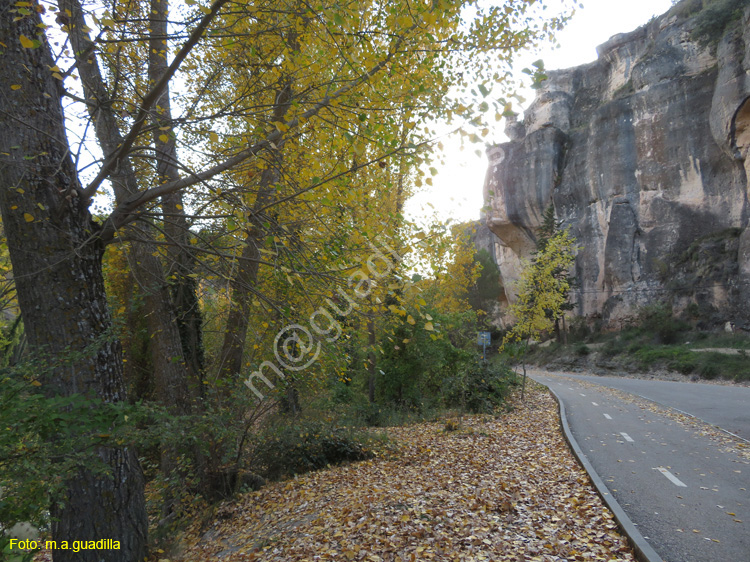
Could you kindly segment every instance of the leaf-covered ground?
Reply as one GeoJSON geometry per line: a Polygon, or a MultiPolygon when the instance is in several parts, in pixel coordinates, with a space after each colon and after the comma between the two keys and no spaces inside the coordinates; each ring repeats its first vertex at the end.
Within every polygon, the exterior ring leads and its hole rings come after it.
{"type": "Polygon", "coordinates": [[[268,561],[358,560],[373,561],[570,561],[574,560],[627,561],[635,560],[612,518],[567,447],[559,428],[556,404],[547,392],[537,387],[528,392],[525,403],[516,402],[514,411],[497,419],[489,416],[464,418],[461,430],[446,433],[444,424],[424,424],[388,430],[398,452],[383,458],[322,471],[272,485],[221,506],[213,523],[199,530],[198,525],[185,537],[188,545],[179,560],[268,561]]]}

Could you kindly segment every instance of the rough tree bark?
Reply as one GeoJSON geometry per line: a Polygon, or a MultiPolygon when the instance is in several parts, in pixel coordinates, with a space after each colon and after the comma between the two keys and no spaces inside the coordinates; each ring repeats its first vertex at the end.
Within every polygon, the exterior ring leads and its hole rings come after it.
{"type": "MultiPolygon", "coordinates": [[[[49,358],[50,366],[43,375],[43,385],[49,394],[93,393],[106,402],[125,400],[120,345],[112,337],[101,266],[103,247],[96,235],[99,227],[92,221],[86,201],[79,196],[79,183],[65,134],[59,84],[49,69],[55,64],[39,27],[41,20],[35,10],[21,18],[10,1],[0,3],[0,48],[3,62],[0,66],[0,179],[0,208],[12,263],[18,298],[30,347],[37,358],[49,358]],[[34,48],[27,48],[29,41],[42,41],[34,48]]],[[[143,560],[146,555],[147,525],[143,491],[143,476],[134,450],[101,448],[96,452],[111,469],[112,476],[94,474],[84,468],[67,482],[67,497],[52,507],[54,540],[97,540],[108,537],[120,541],[120,550],[84,551],[56,551],[55,562],[116,562],[143,560]]]]}
{"type": "MultiPolygon", "coordinates": [[[[151,353],[157,399],[175,413],[187,413],[191,410],[187,368],[182,350],[182,344],[168,286],[161,262],[154,252],[152,229],[148,221],[144,220],[128,228],[128,234],[136,238],[132,245],[132,272],[144,295],[145,310],[151,341],[151,353]]],[[[68,26],[69,34],[89,111],[94,125],[98,143],[105,155],[114,154],[123,143],[123,137],[112,108],[112,102],[95,55],[95,48],[88,35],[81,3],[77,0],[59,0],[59,7],[61,12],[70,14],[68,26]]],[[[129,158],[124,155],[109,177],[118,204],[139,192],[138,181],[129,158]]]]}

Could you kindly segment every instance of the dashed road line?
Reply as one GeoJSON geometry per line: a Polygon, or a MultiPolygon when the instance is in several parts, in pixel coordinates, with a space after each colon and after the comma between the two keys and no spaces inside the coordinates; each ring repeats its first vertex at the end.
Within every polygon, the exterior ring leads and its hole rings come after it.
{"type": "Polygon", "coordinates": [[[624,432],[620,432],[620,435],[628,442],[634,442],[634,441],[628,434],[624,432]]]}
{"type": "Polygon", "coordinates": [[[585,397],[586,395],[584,393],[580,393],[580,396],[585,397]]]}
{"type": "Polygon", "coordinates": [[[654,469],[660,472],[674,484],[679,487],[687,487],[687,485],[685,484],[675,476],[668,470],[662,467],[658,467],[654,469]]]}
{"type": "Polygon", "coordinates": [[[606,419],[611,420],[612,420],[612,417],[608,414],[604,413],[606,414],[603,414],[606,419]]]}
{"type": "Polygon", "coordinates": [[[593,407],[594,406],[598,406],[599,405],[595,402],[592,402],[593,407]]]}

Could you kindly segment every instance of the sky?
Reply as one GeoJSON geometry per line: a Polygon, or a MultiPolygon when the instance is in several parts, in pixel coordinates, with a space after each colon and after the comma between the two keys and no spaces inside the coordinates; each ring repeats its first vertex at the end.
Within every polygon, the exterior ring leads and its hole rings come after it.
{"type": "MultiPolygon", "coordinates": [[[[548,45],[537,51],[525,54],[518,64],[518,68],[528,67],[534,61],[541,58],[547,69],[559,69],[573,67],[596,60],[596,47],[616,34],[629,32],[648,22],[653,16],[664,14],[672,5],[672,0],[582,0],[583,6],[579,7],[565,29],[557,34],[558,48],[548,45]]],[[[442,221],[452,219],[455,223],[479,219],[483,203],[482,198],[483,186],[487,163],[485,155],[479,156],[475,153],[477,145],[468,146],[462,151],[457,137],[442,141],[446,146],[446,161],[433,181],[433,187],[408,200],[406,207],[407,214],[412,217],[433,213],[442,221]]],[[[500,121],[488,140],[490,145],[508,140],[503,133],[504,121],[500,121]]],[[[533,93],[524,93],[528,105],[533,98],[533,93]]],[[[552,9],[556,6],[557,0],[547,2],[552,9]]]]}

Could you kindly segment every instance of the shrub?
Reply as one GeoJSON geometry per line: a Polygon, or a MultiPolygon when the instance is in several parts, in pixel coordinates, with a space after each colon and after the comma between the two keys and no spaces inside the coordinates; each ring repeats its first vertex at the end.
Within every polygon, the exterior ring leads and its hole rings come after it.
{"type": "Polygon", "coordinates": [[[717,0],[708,6],[696,16],[695,25],[691,35],[694,40],[702,47],[710,47],[715,48],[725,31],[732,22],[736,21],[741,17],[743,8],[747,4],[746,0],[717,0]]]}
{"type": "Polygon", "coordinates": [[[125,428],[132,407],[123,403],[106,404],[97,398],[80,395],[64,396],[47,396],[37,378],[44,368],[43,360],[0,370],[0,428],[0,536],[19,522],[24,522],[42,529],[49,525],[49,503],[64,495],[66,479],[75,474],[83,467],[97,474],[106,474],[109,468],[96,453],[99,446],[118,446],[122,443],[129,443],[125,428]]]}
{"type": "Polygon", "coordinates": [[[377,401],[381,406],[394,408],[415,414],[423,413],[444,403],[444,379],[459,379],[476,358],[476,314],[472,312],[442,314],[432,310],[430,317],[433,330],[426,330],[422,321],[413,321],[426,311],[410,310],[408,312],[414,323],[406,321],[406,317],[395,314],[386,328],[382,332],[380,343],[382,354],[378,359],[377,401]]]}
{"type": "Polygon", "coordinates": [[[451,432],[456,431],[460,429],[460,420],[455,418],[451,418],[446,420],[444,428],[445,432],[451,432]]]}
{"type": "Polygon", "coordinates": [[[671,306],[666,304],[656,304],[643,307],[639,312],[638,319],[641,329],[653,335],[656,343],[667,344],[672,344],[678,341],[680,332],[685,331],[688,327],[685,323],[677,320],[673,315],[671,306]]]}
{"type": "Polygon", "coordinates": [[[601,351],[602,355],[607,358],[611,358],[623,352],[626,348],[626,343],[622,339],[618,337],[610,340],[606,342],[601,351]]]}
{"type": "Polygon", "coordinates": [[[268,479],[277,479],[287,476],[299,474],[346,462],[365,460],[374,457],[373,451],[367,445],[373,441],[373,437],[368,434],[348,428],[332,426],[318,422],[303,421],[270,429],[258,436],[252,456],[251,464],[254,471],[268,479]]]}
{"type": "Polygon", "coordinates": [[[454,406],[471,413],[493,413],[496,408],[503,405],[512,387],[518,384],[516,375],[505,363],[498,366],[482,361],[477,361],[461,376],[446,381],[446,402],[448,406],[454,406]]]}
{"type": "Polygon", "coordinates": [[[709,380],[717,378],[720,374],[720,369],[716,364],[712,363],[705,363],[699,368],[699,373],[700,377],[709,380]]]}
{"type": "Polygon", "coordinates": [[[585,319],[581,317],[574,317],[570,323],[568,338],[571,343],[584,341],[591,336],[592,330],[587,324],[585,319]]]}

